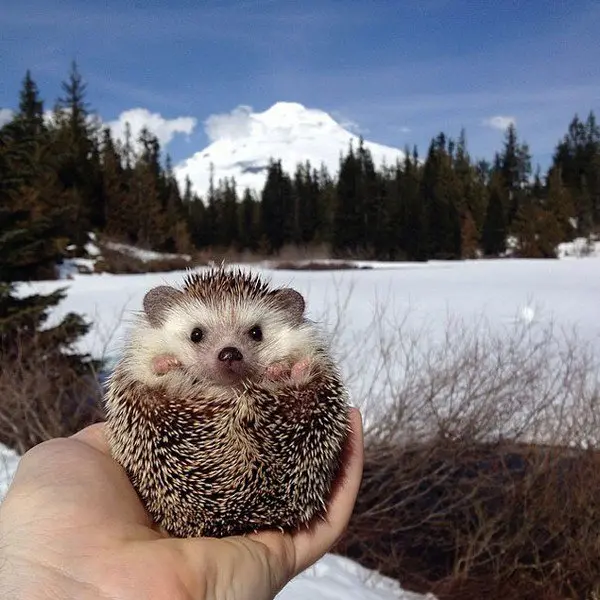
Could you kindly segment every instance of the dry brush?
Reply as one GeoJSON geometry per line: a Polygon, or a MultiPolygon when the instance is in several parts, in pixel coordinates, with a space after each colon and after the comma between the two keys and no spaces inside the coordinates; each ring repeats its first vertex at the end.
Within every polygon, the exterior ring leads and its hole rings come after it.
{"type": "Polygon", "coordinates": [[[362,485],[348,532],[335,550],[401,581],[409,589],[432,592],[439,598],[545,599],[595,598],[600,590],[600,371],[592,348],[579,340],[575,332],[562,331],[552,323],[543,326],[517,325],[498,330],[484,320],[469,324],[450,320],[444,334],[431,337],[410,331],[405,321],[393,327],[383,311],[376,312],[373,322],[360,332],[361,344],[344,357],[352,364],[366,364],[368,355],[377,357],[369,380],[361,380],[365,369],[348,369],[350,386],[360,394],[366,422],[365,435],[366,458],[362,485]]]}

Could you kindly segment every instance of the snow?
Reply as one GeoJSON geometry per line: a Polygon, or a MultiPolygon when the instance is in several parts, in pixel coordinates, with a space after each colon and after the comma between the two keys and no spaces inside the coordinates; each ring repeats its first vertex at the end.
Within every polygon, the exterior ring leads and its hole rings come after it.
{"type": "Polygon", "coordinates": [[[19,457],[17,453],[1,444],[0,445],[0,503],[4,498],[5,494],[11,482],[19,462],[19,457]]]}
{"type": "Polygon", "coordinates": [[[557,248],[558,258],[572,257],[582,257],[591,256],[600,257],[600,241],[592,238],[585,238],[581,237],[569,242],[560,243],[557,248]]]}
{"type": "Polygon", "coordinates": [[[322,559],[290,582],[278,596],[277,600],[403,600],[425,600],[435,598],[429,594],[425,596],[403,590],[396,581],[379,575],[362,567],[353,561],[336,555],[327,555],[322,559]]]}
{"type": "MultiPolygon", "coordinates": [[[[384,310],[392,322],[391,328],[401,321],[405,333],[417,332],[426,341],[443,337],[448,320],[459,319],[469,324],[484,318],[495,331],[503,332],[519,324],[544,325],[553,322],[566,329],[575,328],[583,341],[590,342],[600,354],[600,320],[598,316],[598,298],[600,294],[600,257],[555,260],[479,260],[456,262],[434,261],[427,263],[370,263],[362,261],[356,265],[373,267],[368,269],[309,271],[281,271],[255,266],[253,270],[264,272],[275,285],[292,285],[307,297],[309,316],[330,329],[337,323],[336,304],[343,307],[343,322],[338,343],[341,347],[356,346],[370,335],[371,320],[376,311],[384,310]]],[[[94,328],[79,342],[79,348],[96,356],[117,357],[121,349],[132,312],[140,309],[144,293],[151,287],[162,284],[180,285],[184,275],[183,271],[138,275],[73,275],[68,281],[49,281],[20,284],[17,289],[23,295],[36,292],[47,293],[63,285],[68,288],[67,297],[52,314],[50,325],[67,312],[75,311],[94,322],[94,328]]],[[[342,364],[347,372],[355,372],[358,365],[349,358],[342,364]]],[[[360,365],[361,369],[369,368],[361,360],[360,365]]]]}
{"type": "Polygon", "coordinates": [[[110,242],[106,242],[105,246],[109,249],[119,252],[123,254],[127,254],[145,262],[156,260],[166,260],[176,258],[182,258],[186,260],[191,260],[191,256],[187,255],[158,252],[150,250],[142,249],[122,243],[110,242]]]}
{"type": "MultiPolygon", "coordinates": [[[[213,116],[206,124],[207,133],[212,140],[211,144],[176,166],[174,172],[183,190],[186,176],[190,178],[194,191],[204,196],[209,188],[211,163],[213,165],[215,185],[221,179],[234,176],[240,195],[246,187],[256,191],[262,190],[266,177],[266,171],[270,158],[281,159],[284,170],[292,175],[298,163],[309,160],[314,169],[324,164],[332,176],[338,172],[340,155],[348,151],[350,142],[357,149],[359,142],[359,137],[345,129],[324,111],[308,108],[294,102],[278,102],[262,113],[254,113],[247,107],[240,107],[229,114],[213,116]]],[[[404,156],[403,152],[394,148],[366,141],[363,146],[370,150],[377,165],[384,163],[392,165],[404,156]]]]}

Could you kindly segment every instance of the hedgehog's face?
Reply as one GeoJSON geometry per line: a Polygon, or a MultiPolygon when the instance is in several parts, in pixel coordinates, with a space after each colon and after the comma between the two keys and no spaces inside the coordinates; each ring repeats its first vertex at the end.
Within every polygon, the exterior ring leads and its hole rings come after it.
{"type": "Polygon", "coordinates": [[[169,345],[176,350],[176,356],[186,370],[197,377],[204,378],[221,385],[234,385],[261,375],[269,362],[269,357],[272,353],[274,343],[285,334],[285,325],[279,315],[268,313],[263,306],[256,304],[249,306],[226,303],[209,306],[196,301],[190,301],[174,307],[170,312],[162,328],[164,336],[169,345]]]}
{"type": "Polygon", "coordinates": [[[268,365],[302,356],[305,348],[314,346],[312,329],[306,325],[303,318],[304,302],[301,295],[291,289],[276,290],[273,294],[261,299],[240,301],[228,298],[218,302],[213,301],[207,302],[182,294],[171,288],[157,288],[161,298],[145,302],[146,313],[160,336],[161,353],[174,356],[184,371],[197,378],[206,379],[217,385],[230,386],[239,384],[246,380],[261,377],[268,365]]]}

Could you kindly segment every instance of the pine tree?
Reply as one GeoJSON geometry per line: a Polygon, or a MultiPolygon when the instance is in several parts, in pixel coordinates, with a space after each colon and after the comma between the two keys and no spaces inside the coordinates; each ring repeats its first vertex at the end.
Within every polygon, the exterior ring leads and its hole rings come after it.
{"type": "Polygon", "coordinates": [[[222,187],[220,191],[221,201],[220,234],[221,245],[228,248],[239,247],[239,233],[238,200],[235,180],[226,178],[222,183],[222,187]]]}
{"type": "Polygon", "coordinates": [[[206,211],[206,207],[200,198],[192,190],[191,180],[186,176],[182,203],[187,216],[187,224],[189,232],[191,244],[198,249],[207,246],[207,239],[206,230],[207,226],[206,211]]]}
{"type": "Polygon", "coordinates": [[[161,170],[160,163],[160,146],[158,140],[146,127],[140,131],[139,142],[141,149],[140,154],[134,165],[130,187],[131,201],[137,215],[135,243],[147,248],[160,249],[167,236],[166,216],[161,196],[160,181],[161,170]]]}
{"type": "Polygon", "coordinates": [[[22,136],[21,141],[26,141],[30,142],[45,133],[43,101],[40,97],[38,88],[31,76],[31,72],[27,70],[20,93],[19,108],[16,117],[19,134],[22,136]]]}
{"type": "Polygon", "coordinates": [[[268,251],[277,253],[291,238],[293,213],[291,209],[293,201],[292,194],[292,184],[289,175],[283,171],[281,161],[270,161],[266,181],[262,192],[261,205],[261,223],[263,235],[267,244],[268,251]]]}
{"type": "Polygon", "coordinates": [[[72,240],[81,255],[85,253],[84,247],[88,239],[87,234],[93,228],[102,227],[105,212],[102,203],[102,195],[98,194],[100,175],[99,152],[97,146],[97,126],[93,124],[89,107],[86,99],[87,91],[86,86],[75,62],[73,62],[67,80],[62,83],[63,96],[58,99],[54,112],[54,128],[55,151],[58,161],[57,171],[60,181],[65,190],[67,201],[72,207],[72,218],[69,226],[72,233],[72,240]]]}
{"type": "Polygon", "coordinates": [[[243,195],[240,208],[239,237],[241,249],[254,251],[258,248],[259,240],[258,230],[259,216],[259,202],[253,196],[250,190],[246,188],[243,195]]]}
{"type": "Polygon", "coordinates": [[[126,175],[118,149],[114,142],[109,128],[104,128],[101,152],[102,178],[103,196],[105,233],[116,239],[122,239],[131,244],[135,238],[134,233],[136,226],[137,216],[136,207],[131,206],[131,199],[128,193],[126,175]]]}
{"type": "Polygon", "coordinates": [[[441,259],[458,258],[461,254],[461,232],[460,219],[453,192],[456,184],[452,167],[452,158],[448,150],[446,137],[443,133],[431,142],[425,163],[421,183],[421,196],[425,206],[427,221],[427,257],[441,259]]]}
{"type": "Polygon", "coordinates": [[[351,146],[348,152],[340,161],[340,166],[336,188],[336,201],[333,215],[332,234],[332,250],[337,254],[353,253],[362,246],[364,239],[364,222],[362,188],[362,175],[361,162],[351,146]]]}
{"type": "Polygon", "coordinates": [[[528,145],[519,142],[515,125],[511,123],[508,127],[505,136],[504,148],[499,158],[500,162],[500,172],[502,176],[503,184],[508,196],[507,215],[507,223],[509,227],[516,216],[521,202],[524,198],[526,194],[526,189],[531,173],[531,158],[528,145]]]}
{"type": "Polygon", "coordinates": [[[170,156],[166,156],[165,169],[159,174],[159,186],[162,199],[161,204],[164,212],[165,228],[165,239],[159,244],[159,249],[167,252],[188,253],[191,249],[191,241],[184,207],[177,180],[173,172],[170,156]]]}
{"type": "Polygon", "coordinates": [[[14,281],[27,279],[28,273],[36,273],[40,259],[38,239],[48,237],[44,223],[36,221],[34,227],[26,211],[10,211],[0,208],[0,357],[0,381],[4,392],[0,400],[4,412],[10,416],[10,426],[0,428],[0,442],[21,453],[50,438],[71,435],[88,425],[101,419],[100,390],[95,375],[103,365],[76,350],[75,344],[90,328],[78,314],[69,313],[56,324],[48,326],[49,315],[65,297],[65,291],[61,288],[49,294],[32,294],[25,296],[15,293],[14,281]]]}
{"type": "Polygon", "coordinates": [[[402,179],[401,193],[405,209],[404,228],[402,235],[403,243],[408,259],[420,261],[428,259],[427,236],[427,220],[426,207],[420,194],[421,186],[422,171],[419,165],[417,152],[415,147],[412,154],[406,153],[403,166],[404,175],[402,179]]]}
{"type": "Polygon", "coordinates": [[[2,367],[6,366],[8,362],[22,356],[27,356],[34,344],[36,353],[48,352],[53,355],[62,354],[74,366],[80,367],[84,371],[92,364],[87,356],[83,356],[73,351],[72,345],[81,336],[88,332],[89,326],[78,315],[68,314],[59,324],[49,328],[44,326],[49,315],[48,311],[59,303],[64,297],[64,290],[60,289],[45,296],[36,294],[23,297],[14,293],[14,282],[18,280],[27,281],[30,275],[36,275],[41,262],[47,261],[50,257],[39,255],[40,241],[49,234],[45,229],[52,226],[38,221],[33,228],[31,222],[27,223],[27,211],[11,212],[0,208],[0,348],[3,359],[2,367]]]}
{"type": "Polygon", "coordinates": [[[28,73],[24,81],[19,110],[13,120],[0,129],[0,209],[26,216],[26,221],[19,220],[19,225],[27,229],[40,232],[35,242],[35,251],[38,257],[35,262],[35,270],[28,273],[29,279],[55,278],[55,268],[61,257],[68,240],[69,207],[65,205],[63,191],[57,176],[55,154],[49,135],[42,118],[43,105],[37,94],[37,88],[28,73]]]}
{"type": "Polygon", "coordinates": [[[315,186],[318,188],[318,197],[316,203],[316,221],[315,234],[313,238],[315,243],[331,244],[333,237],[333,231],[334,213],[336,205],[336,197],[337,191],[335,181],[324,164],[321,164],[320,168],[314,175],[315,186]]]}
{"type": "Polygon", "coordinates": [[[311,169],[310,163],[308,161],[297,166],[293,181],[294,213],[292,241],[297,244],[307,245],[313,241],[316,235],[319,222],[319,197],[321,192],[317,172],[311,169]]]}
{"type": "Polygon", "coordinates": [[[499,173],[495,172],[490,183],[489,198],[482,234],[482,244],[484,255],[497,256],[505,252],[506,248],[507,234],[507,230],[503,197],[505,190],[499,178],[499,173]]]}
{"type": "Polygon", "coordinates": [[[206,246],[212,246],[218,243],[218,231],[220,230],[219,215],[218,199],[214,181],[214,165],[211,164],[210,169],[210,178],[204,222],[205,226],[203,230],[204,244],[206,246]]]}
{"type": "Polygon", "coordinates": [[[575,211],[572,200],[571,193],[568,188],[564,185],[560,167],[550,167],[547,178],[547,193],[546,209],[556,220],[560,233],[560,241],[573,239],[574,229],[572,223],[575,216],[575,211]]]}
{"type": "Polygon", "coordinates": [[[376,170],[370,151],[364,146],[364,142],[361,137],[357,153],[360,174],[359,185],[359,204],[362,208],[363,217],[362,236],[359,240],[359,246],[362,252],[368,257],[377,257],[379,252],[385,255],[388,242],[381,236],[385,237],[385,231],[389,225],[390,215],[390,208],[385,195],[386,191],[376,170]]]}

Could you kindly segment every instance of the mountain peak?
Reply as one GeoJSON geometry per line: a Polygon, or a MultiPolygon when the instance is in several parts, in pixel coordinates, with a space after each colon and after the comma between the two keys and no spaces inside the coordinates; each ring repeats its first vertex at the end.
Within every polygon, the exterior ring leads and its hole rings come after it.
{"type": "Polygon", "coordinates": [[[297,102],[279,101],[274,104],[262,113],[260,113],[263,117],[267,117],[274,116],[272,117],[285,116],[296,116],[309,110],[303,105],[297,102]]]}
{"type": "MultiPolygon", "coordinates": [[[[247,188],[260,193],[264,184],[270,159],[281,160],[283,168],[289,173],[293,173],[298,163],[309,161],[313,167],[318,168],[324,163],[332,176],[338,173],[340,155],[347,152],[350,145],[357,146],[359,139],[356,135],[346,130],[325,111],[306,107],[300,103],[279,101],[261,113],[255,113],[248,107],[240,107],[227,114],[211,116],[206,122],[207,132],[212,143],[202,151],[196,153],[176,167],[175,175],[183,186],[186,176],[190,178],[194,190],[201,195],[205,195],[209,187],[211,164],[214,169],[215,184],[226,177],[235,179],[239,195],[247,188]]],[[[366,141],[363,145],[372,153],[375,164],[392,164],[404,157],[401,150],[366,141]]]]}

